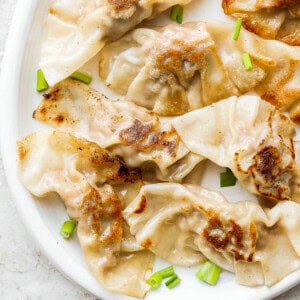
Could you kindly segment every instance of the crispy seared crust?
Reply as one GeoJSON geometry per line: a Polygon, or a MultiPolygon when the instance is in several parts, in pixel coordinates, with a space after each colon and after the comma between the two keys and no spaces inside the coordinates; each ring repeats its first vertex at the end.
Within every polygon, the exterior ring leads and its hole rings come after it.
{"type": "Polygon", "coordinates": [[[233,255],[234,259],[237,261],[241,261],[252,262],[253,256],[255,253],[256,243],[258,235],[256,226],[254,222],[250,222],[247,230],[243,228],[232,219],[231,219],[226,222],[222,221],[222,218],[216,213],[212,210],[208,210],[210,211],[206,211],[207,217],[207,224],[203,230],[202,234],[209,244],[218,251],[225,251],[233,255]]]}
{"type": "Polygon", "coordinates": [[[80,208],[82,215],[82,220],[83,218],[93,233],[98,235],[103,245],[108,245],[113,243],[117,243],[121,242],[123,233],[122,232],[122,208],[121,203],[119,199],[112,189],[103,190],[101,194],[92,188],[88,194],[86,194],[82,201],[80,208]],[[101,224],[105,220],[110,222],[110,227],[109,234],[103,234],[106,228],[101,224]]]}
{"type": "Polygon", "coordinates": [[[222,6],[225,14],[230,15],[236,18],[241,17],[243,20],[243,26],[248,30],[266,39],[276,39],[293,46],[300,46],[300,32],[299,27],[300,21],[300,17],[298,12],[300,5],[298,0],[274,0],[273,2],[257,0],[255,5],[247,7],[244,5],[242,0],[222,0],[222,6]],[[296,22],[299,26],[294,26],[296,22]]]}

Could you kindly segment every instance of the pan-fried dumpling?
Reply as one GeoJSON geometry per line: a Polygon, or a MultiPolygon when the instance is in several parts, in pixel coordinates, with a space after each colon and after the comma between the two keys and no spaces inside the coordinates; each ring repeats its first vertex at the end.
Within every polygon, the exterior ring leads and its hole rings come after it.
{"type": "Polygon", "coordinates": [[[174,183],[160,183],[143,186],[139,194],[124,211],[124,216],[130,227],[131,232],[142,245],[170,262],[188,265],[189,261],[181,260],[188,251],[198,255],[203,254],[209,259],[228,271],[235,272],[237,281],[241,284],[251,286],[264,285],[271,286],[300,267],[300,251],[299,247],[300,225],[300,204],[292,202],[279,202],[273,209],[264,211],[257,203],[247,201],[230,203],[218,192],[208,190],[199,186],[187,185],[186,186],[174,183]]]}
{"type": "Polygon", "coordinates": [[[242,185],[250,192],[277,200],[289,200],[300,201],[292,196],[295,191],[291,181],[294,175],[295,161],[295,156],[293,139],[295,130],[292,122],[272,105],[256,96],[243,96],[239,97],[232,97],[198,110],[189,113],[177,118],[172,122],[174,127],[185,144],[192,152],[202,155],[217,164],[231,169],[242,185]]]}
{"type": "Polygon", "coordinates": [[[144,20],[156,16],[161,12],[176,4],[184,5],[191,0],[156,0],[152,1],[114,0],[91,0],[87,1],[79,0],[52,0],[49,10],[46,22],[45,38],[42,47],[41,58],[40,65],[49,84],[53,85],[69,76],[91,58],[104,46],[106,42],[115,40],[144,20]]]}
{"type": "Polygon", "coordinates": [[[300,96],[300,51],[300,47],[293,47],[277,41],[263,39],[245,30],[241,30],[238,41],[233,41],[232,36],[235,24],[225,24],[221,25],[217,22],[208,22],[207,28],[216,44],[221,59],[231,78],[243,93],[253,90],[265,100],[276,106],[278,109],[285,110],[290,108],[292,104],[298,101],[300,96]],[[253,68],[251,71],[246,71],[241,61],[241,57],[242,53],[249,53],[252,60],[253,68]],[[247,87],[248,82],[252,83],[256,76],[262,72],[263,76],[257,79],[256,83],[249,90],[247,87]]]}
{"type": "Polygon", "coordinates": [[[129,234],[122,216],[122,202],[110,184],[122,185],[132,181],[131,185],[140,185],[140,171],[133,169],[128,169],[120,160],[94,144],[62,132],[55,132],[47,130],[32,134],[18,141],[18,150],[19,158],[18,167],[21,180],[26,188],[35,196],[44,197],[55,191],[62,199],[70,217],[78,221],[78,228],[77,233],[89,267],[103,287],[112,291],[140,298],[144,296],[149,289],[145,281],[146,273],[152,270],[154,259],[153,254],[137,246],[135,239],[129,234]],[[122,240],[126,237],[126,243],[122,240]]]}
{"type": "Polygon", "coordinates": [[[182,26],[174,25],[159,28],[144,28],[136,29],[119,40],[103,48],[100,55],[99,72],[100,76],[110,88],[122,95],[126,95],[126,99],[152,110],[161,115],[179,115],[188,111],[204,106],[221,99],[238,94],[238,90],[231,81],[218,56],[214,42],[206,29],[205,23],[188,23],[182,26]]]}
{"type": "Polygon", "coordinates": [[[126,96],[126,99],[148,108],[161,115],[178,115],[201,107],[231,96],[240,95],[253,90],[266,100],[282,110],[289,109],[294,104],[292,116],[294,121],[300,120],[300,108],[298,104],[300,97],[300,48],[290,46],[280,42],[263,39],[245,30],[241,30],[238,42],[232,39],[235,25],[230,23],[209,22],[205,23],[189,23],[182,26],[175,25],[159,28],[138,28],[117,41],[103,48],[100,54],[99,72],[101,77],[110,88],[126,96]],[[253,67],[249,72],[245,69],[242,60],[243,53],[250,53],[253,67]]]}
{"type": "Polygon", "coordinates": [[[147,185],[142,188],[140,194],[125,209],[123,213],[124,217],[129,225],[131,233],[135,236],[137,241],[145,248],[150,250],[160,257],[175,265],[188,266],[196,265],[204,261],[205,257],[201,253],[194,243],[198,233],[182,229],[180,225],[184,220],[185,217],[189,216],[191,221],[198,222],[200,215],[194,212],[189,202],[185,199],[181,199],[181,195],[180,190],[177,185],[159,184],[147,185]],[[174,192],[178,197],[178,201],[173,201],[169,195],[174,192]]]}
{"type": "Polygon", "coordinates": [[[295,0],[283,1],[279,0],[265,1],[257,0],[253,1],[235,0],[222,0],[222,6],[225,14],[230,15],[236,18],[241,17],[243,20],[243,26],[248,30],[257,34],[266,39],[277,39],[290,45],[296,46],[300,46],[300,5],[299,0],[295,0]]]}
{"type": "Polygon", "coordinates": [[[97,91],[78,81],[68,79],[54,86],[45,97],[40,105],[34,112],[34,118],[66,131],[70,131],[98,144],[103,148],[107,148],[115,155],[121,156],[125,160],[126,164],[132,167],[137,167],[144,165],[145,168],[154,166],[157,171],[157,178],[164,180],[172,180],[179,181],[189,173],[203,158],[190,152],[181,141],[169,120],[161,120],[154,114],[132,103],[125,101],[110,101],[97,91]]]}

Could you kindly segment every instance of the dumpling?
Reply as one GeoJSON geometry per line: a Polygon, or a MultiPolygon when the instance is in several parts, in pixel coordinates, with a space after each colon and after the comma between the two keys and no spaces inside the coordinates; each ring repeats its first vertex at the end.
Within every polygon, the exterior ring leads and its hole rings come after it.
{"type": "Polygon", "coordinates": [[[254,91],[264,99],[283,110],[290,109],[294,104],[292,116],[294,121],[300,121],[300,108],[299,104],[300,94],[300,53],[299,48],[290,46],[277,41],[271,41],[263,39],[245,30],[241,31],[238,41],[232,39],[235,25],[230,23],[212,22],[204,23],[188,23],[183,26],[174,25],[158,28],[138,28],[117,41],[104,47],[100,53],[99,73],[101,77],[110,88],[125,96],[127,100],[131,101],[152,110],[160,115],[178,115],[199,108],[228,97],[254,91]],[[248,53],[252,60],[253,69],[247,72],[241,59],[244,53],[248,53]]]}
{"type": "Polygon", "coordinates": [[[19,157],[18,168],[20,178],[26,188],[34,195],[38,197],[44,197],[54,192],[60,196],[66,206],[69,216],[78,221],[77,233],[88,264],[92,272],[105,289],[139,298],[146,294],[149,288],[145,281],[146,273],[151,271],[154,263],[154,255],[137,244],[134,238],[130,235],[122,216],[123,205],[112,185],[123,185],[129,182],[133,189],[138,191],[141,184],[141,175],[138,169],[129,169],[116,157],[94,144],[65,133],[46,130],[31,134],[18,141],[18,153],[19,157]],[[126,237],[126,243],[122,240],[126,237]]]}
{"type": "Polygon", "coordinates": [[[51,86],[69,76],[91,58],[104,46],[106,42],[116,40],[129,30],[144,20],[154,17],[163,11],[174,5],[179,4],[183,5],[191,1],[189,0],[142,1],[122,0],[52,0],[49,10],[46,22],[45,37],[42,45],[40,65],[48,82],[51,86]]]}
{"type": "Polygon", "coordinates": [[[159,28],[140,28],[131,32],[119,40],[104,47],[100,53],[99,72],[100,76],[110,88],[119,93],[125,95],[128,100],[152,110],[161,115],[179,115],[186,112],[209,104],[212,102],[240,93],[230,79],[217,53],[215,44],[206,28],[205,23],[199,23],[189,23],[179,26],[174,24],[159,28]]]}
{"type": "Polygon", "coordinates": [[[297,185],[293,186],[293,178],[296,174],[294,141],[295,129],[292,122],[272,105],[256,96],[242,96],[240,97],[232,97],[198,110],[186,114],[173,120],[172,124],[187,147],[193,152],[209,159],[218,165],[230,168],[243,186],[252,193],[274,199],[278,201],[285,200],[293,200],[299,202],[299,198],[295,197],[297,185]]]}
{"type": "Polygon", "coordinates": [[[158,183],[144,186],[137,198],[130,203],[125,209],[123,213],[124,217],[129,225],[131,233],[135,236],[136,240],[145,248],[150,250],[160,257],[175,265],[188,266],[197,265],[206,259],[193,242],[197,237],[197,233],[189,230],[185,230],[181,228],[180,223],[184,221],[183,219],[189,216],[190,220],[196,222],[200,221],[200,215],[194,212],[188,199],[182,199],[181,186],[174,184],[162,184],[158,183]],[[178,196],[178,202],[170,196],[170,194],[178,196]]]}
{"type": "Polygon", "coordinates": [[[181,141],[174,129],[171,125],[170,120],[163,120],[153,113],[126,101],[110,101],[97,91],[78,81],[68,79],[58,84],[50,90],[34,113],[34,118],[47,123],[62,130],[73,132],[91,141],[95,142],[103,148],[107,148],[115,155],[121,156],[129,167],[139,167],[142,165],[146,168],[151,168],[156,170],[158,179],[179,181],[189,173],[203,158],[190,152],[181,141]]]}
{"type": "Polygon", "coordinates": [[[280,1],[282,0],[262,1],[258,0],[254,1],[234,0],[222,0],[222,6],[225,14],[230,15],[236,18],[241,17],[243,20],[243,26],[248,30],[255,33],[264,38],[269,39],[277,39],[290,45],[296,46],[300,46],[300,5],[299,0],[280,1]]]}
{"type": "MultiPolygon", "coordinates": [[[[208,22],[207,28],[216,44],[217,49],[223,63],[230,77],[243,94],[249,91],[253,90],[265,100],[276,106],[278,109],[285,110],[289,109],[299,101],[300,93],[300,86],[299,82],[300,78],[300,47],[293,47],[277,41],[269,40],[265,40],[245,30],[241,30],[240,36],[238,41],[233,41],[232,37],[235,25],[231,24],[225,24],[221,25],[217,22],[208,22]],[[241,57],[242,53],[248,53],[252,60],[253,69],[247,72],[242,63],[241,57]]],[[[295,112],[293,120],[297,121],[295,112]]]]}
{"type": "Polygon", "coordinates": [[[235,272],[237,281],[241,284],[251,286],[263,285],[272,286],[286,276],[300,267],[300,251],[299,247],[300,225],[300,204],[292,202],[279,202],[274,208],[265,211],[256,203],[247,201],[232,203],[228,202],[219,192],[211,191],[201,187],[192,185],[182,185],[174,183],[160,183],[143,186],[139,194],[124,211],[124,216],[130,227],[131,232],[142,245],[170,262],[189,265],[190,261],[186,260],[185,254],[189,251],[193,254],[191,258],[202,253],[207,258],[228,271],[235,272]]]}

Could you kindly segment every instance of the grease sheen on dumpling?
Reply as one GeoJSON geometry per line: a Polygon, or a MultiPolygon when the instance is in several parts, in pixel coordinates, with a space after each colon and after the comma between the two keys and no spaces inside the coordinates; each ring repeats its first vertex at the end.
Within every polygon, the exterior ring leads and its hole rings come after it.
{"type": "Polygon", "coordinates": [[[295,189],[299,189],[297,185],[293,186],[293,179],[296,175],[294,169],[296,168],[294,142],[295,129],[292,122],[272,105],[256,96],[242,96],[229,98],[206,107],[189,113],[177,118],[172,122],[174,127],[185,144],[192,152],[206,157],[218,165],[230,168],[243,186],[250,192],[277,200],[293,200],[299,202],[298,198],[294,197],[295,189]]]}
{"type": "Polygon", "coordinates": [[[139,298],[145,296],[149,288],[145,281],[146,273],[152,270],[154,259],[154,255],[140,247],[135,240],[128,232],[127,226],[122,217],[122,210],[124,205],[113,186],[127,186],[131,195],[137,194],[141,185],[140,172],[136,169],[129,169],[116,157],[94,144],[66,133],[47,130],[28,135],[18,141],[18,170],[20,178],[25,187],[34,195],[40,197],[45,197],[54,192],[60,196],[64,203],[71,218],[78,221],[77,233],[89,267],[92,272],[105,289],[139,298]],[[127,238],[124,245],[123,238],[127,238]]]}
{"type": "Polygon", "coordinates": [[[191,1],[189,0],[147,0],[143,1],[127,0],[52,0],[46,21],[45,37],[42,46],[40,65],[49,84],[53,85],[69,76],[91,58],[104,46],[106,42],[115,40],[144,20],[153,17],[163,11],[174,5],[179,4],[183,5],[191,1]]]}

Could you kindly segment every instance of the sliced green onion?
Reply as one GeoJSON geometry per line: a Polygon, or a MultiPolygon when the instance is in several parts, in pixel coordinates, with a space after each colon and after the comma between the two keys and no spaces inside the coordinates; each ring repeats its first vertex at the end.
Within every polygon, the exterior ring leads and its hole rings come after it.
{"type": "Polygon", "coordinates": [[[178,4],[176,5],[174,5],[171,10],[170,17],[173,21],[175,21],[179,24],[181,24],[183,20],[183,7],[178,4]]]}
{"type": "Polygon", "coordinates": [[[248,71],[252,70],[253,67],[252,64],[250,55],[248,53],[244,53],[242,56],[243,63],[246,70],[248,71]]]}
{"type": "Polygon", "coordinates": [[[47,82],[41,69],[38,69],[37,72],[37,79],[36,90],[39,92],[45,91],[49,86],[47,82]]]}
{"type": "Polygon", "coordinates": [[[74,231],[77,225],[77,222],[72,220],[68,220],[64,222],[60,230],[60,234],[61,234],[63,238],[67,239],[70,238],[74,231]]]}
{"type": "Polygon", "coordinates": [[[161,283],[163,279],[176,275],[177,276],[174,271],[174,270],[173,266],[169,266],[156,272],[152,274],[146,282],[151,286],[151,289],[156,289],[161,283]]]}
{"type": "Polygon", "coordinates": [[[168,279],[165,283],[166,286],[170,289],[174,288],[175,287],[179,284],[181,280],[178,276],[179,275],[175,274],[171,276],[170,279],[168,279]]]}
{"type": "Polygon", "coordinates": [[[232,171],[228,168],[226,168],[226,172],[224,172],[220,173],[220,186],[223,187],[233,186],[235,185],[237,180],[232,171]]]}
{"type": "Polygon", "coordinates": [[[170,267],[167,267],[161,270],[157,271],[157,273],[159,273],[162,277],[163,278],[167,278],[174,275],[175,274],[173,266],[168,266],[170,267]]]}
{"type": "Polygon", "coordinates": [[[217,282],[221,271],[221,268],[209,261],[206,261],[196,274],[197,277],[201,280],[211,285],[216,285],[217,282]]]}
{"type": "Polygon", "coordinates": [[[147,282],[150,285],[152,290],[153,290],[157,289],[160,285],[162,281],[163,278],[162,275],[157,272],[153,274],[147,279],[146,283],[147,282]]]}
{"type": "Polygon", "coordinates": [[[171,20],[176,21],[177,21],[177,17],[179,10],[179,5],[174,5],[171,9],[170,16],[171,20]]]}
{"type": "Polygon", "coordinates": [[[80,72],[76,71],[70,75],[71,78],[77,80],[78,80],[87,84],[88,84],[92,81],[92,77],[87,74],[82,73],[80,72]]]}
{"type": "Polygon", "coordinates": [[[233,40],[236,40],[234,41],[238,40],[242,24],[242,18],[239,17],[236,22],[236,25],[233,37],[233,40]]]}

